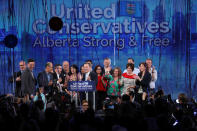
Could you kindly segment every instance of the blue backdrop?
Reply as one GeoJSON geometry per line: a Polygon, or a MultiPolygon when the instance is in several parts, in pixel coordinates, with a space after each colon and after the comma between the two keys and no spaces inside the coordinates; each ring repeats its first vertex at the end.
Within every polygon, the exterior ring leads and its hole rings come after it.
{"type": "Polygon", "coordinates": [[[197,21],[196,23],[197,4],[197,0],[108,0],[0,0],[0,77],[0,94],[12,92],[12,84],[8,83],[8,78],[12,73],[12,67],[15,67],[14,71],[19,70],[18,63],[21,60],[26,60],[33,57],[36,61],[35,73],[42,71],[46,62],[50,61],[55,64],[60,63],[64,60],[68,60],[72,64],[77,64],[79,67],[86,59],[92,59],[95,66],[99,64],[103,65],[103,59],[107,57],[111,58],[113,67],[118,66],[123,70],[127,62],[128,57],[134,58],[136,66],[147,58],[151,58],[155,67],[158,71],[158,79],[156,83],[157,87],[161,85],[166,93],[171,93],[175,98],[179,92],[185,92],[190,96],[196,98],[197,75],[196,77],[197,54],[196,51],[197,47],[196,43],[197,37],[197,21]],[[49,19],[53,16],[57,16],[61,18],[64,24],[62,30],[57,32],[51,31],[48,25],[49,19]],[[15,34],[19,40],[18,44],[14,49],[10,49],[4,46],[3,40],[7,34],[15,34]]]}

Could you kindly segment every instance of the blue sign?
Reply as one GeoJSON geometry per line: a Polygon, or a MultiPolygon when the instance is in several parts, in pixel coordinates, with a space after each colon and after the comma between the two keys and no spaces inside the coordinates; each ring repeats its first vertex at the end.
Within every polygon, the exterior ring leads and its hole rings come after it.
{"type": "Polygon", "coordinates": [[[69,83],[68,90],[71,91],[76,91],[83,92],[87,91],[88,92],[92,92],[96,90],[95,86],[95,82],[93,81],[70,81],[69,83]]]}
{"type": "Polygon", "coordinates": [[[182,92],[187,93],[187,95],[197,99],[197,9],[197,0],[107,0],[44,0],[22,0],[0,0],[0,90],[0,94],[13,93],[13,84],[8,80],[12,73],[20,70],[19,62],[23,60],[27,61],[28,58],[33,58],[36,62],[34,71],[35,75],[44,70],[44,66],[48,61],[54,64],[62,64],[63,61],[68,60],[70,65],[75,64],[79,67],[87,60],[91,59],[93,63],[93,68],[97,65],[103,66],[103,60],[107,57],[111,59],[111,65],[114,67],[119,67],[124,71],[129,57],[133,58],[135,62],[135,67],[138,67],[139,63],[144,62],[147,58],[151,58],[153,64],[157,71],[158,75],[156,83],[156,88],[162,88],[166,94],[170,94],[175,98],[182,92]],[[18,43],[14,50],[6,47],[4,43],[4,39],[11,34],[17,36],[18,43]],[[53,17],[58,17],[63,21],[63,26],[61,30],[55,31],[50,28],[49,20],[53,17]]]}

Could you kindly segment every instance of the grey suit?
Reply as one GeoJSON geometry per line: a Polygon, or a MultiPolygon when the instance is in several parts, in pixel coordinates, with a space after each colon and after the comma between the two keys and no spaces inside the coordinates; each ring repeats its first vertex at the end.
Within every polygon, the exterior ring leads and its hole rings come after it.
{"type": "Polygon", "coordinates": [[[25,95],[30,94],[34,94],[36,88],[36,84],[37,82],[35,76],[33,77],[31,72],[27,67],[26,70],[22,73],[21,80],[21,86],[22,94],[25,95]]]}

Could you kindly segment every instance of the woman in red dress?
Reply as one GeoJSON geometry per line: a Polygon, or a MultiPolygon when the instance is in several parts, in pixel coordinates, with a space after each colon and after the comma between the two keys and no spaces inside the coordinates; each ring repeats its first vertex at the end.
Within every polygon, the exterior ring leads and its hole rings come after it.
{"type": "Polygon", "coordinates": [[[97,65],[94,70],[97,75],[98,78],[98,82],[96,86],[96,100],[97,110],[100,109],[102,109],[102,104],[105,99],[106,95],[106,89],[105,87],[107,83],[103,80],[103,75],[104,69],[99,65],[97,65]]]}

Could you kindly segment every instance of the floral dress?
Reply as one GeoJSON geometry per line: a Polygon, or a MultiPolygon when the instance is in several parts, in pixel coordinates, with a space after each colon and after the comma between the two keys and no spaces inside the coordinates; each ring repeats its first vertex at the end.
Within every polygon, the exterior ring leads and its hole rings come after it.
{"type": "Polygon", "coordinates": [[[113,75],[105,75],[104,77],[108,79],[109,85],[107,89],[107,95],[110,96],[120,96],[121,94],[122,87],[118,85],[117,81],[118,83],[118,80],[113,80],[115,79],[111,76],[113,75]]]}

